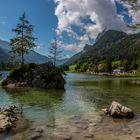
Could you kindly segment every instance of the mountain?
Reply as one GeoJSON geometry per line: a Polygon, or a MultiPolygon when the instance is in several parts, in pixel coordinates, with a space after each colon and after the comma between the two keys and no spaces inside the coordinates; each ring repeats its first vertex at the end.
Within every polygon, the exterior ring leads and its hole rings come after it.
{"type": "Polygon", "coordinates": [[[83,54],[91,49],[93,47],[90,45],[86,44],[82,51],[74,55],[63,64],[69,65],[72,64],[82,56],[82,54],[83,54]]]}
{"type": "Polygon", "coordinates": [[[113,44],[114,44],[122,40],[126,37],[127,37],[127,34],[123,32],[111,30],[109,30],[105,32],[103,36],[101,36],[99,40],[95,43],[90,51],[87,51],[82,55],[83,57],[88,56],[99,55],[101,50],[105,48],[107,48],[113,44]]]}
{"type": "Polygon", "coordinates": [[[129,35],[123,32],[111,30],[107,31],[103,34],[98,36],[98,38],[94,45],[89,48],[90,49],[84,50],[70,58],[66,64],[70,65],[72,64],[76,64],[75,70],[79,71],[84,72],[88,70],[99,72],[111,72],[113,67],[113,69],[114,69],[118,67],[122,67],[124,70],[125,71],[133,72],[133,70],[137,71],[139,74],[140,64],[140,33],[134,34],[129,34],[129,35]],[[96,66],[100,66],[99,70],[98,67],[96,66]]]}
{"type": "MultiPolygon", "coordinates": [[[[25,55],[25,62],[28,63],[45,63],[50,59],[46,56],[44,56],[32,50],[29,50],[29,53],[25,55]]],[[[9,42],[1,40],[0,41],[0,62],[4,62],[9,60],[7,59],[10,59],[10,53],[9,53],[11,49],[10,44],[9,46],[9,42]]]]}
{"type": "Polygon", "coordinates": [[[89,47],[86,46],[89,46],[87,44],[84,49],[83,49],[84,50],[80,52],[70,58],[66,63],[66,64],[70,65],[68,64],[72,64],[76,61],[81,61],[79,60],[85,57],[101,57],[100,51],[101,52],[106,48],[110,47],[109,46],[118,42],[122,42],[120,41],[122,40],[128,36],[126,33],[120,31],[110,30],[106,31],[104,30],[103,32],[98,35],[94,45],[91,46],[90,44],[89,47]],[[86,47],[88,48],[89,49],[85,49],[86,47]]]}
{"type": "Polygon", "coordinates": [[[106,33],[106,29],[104,29],[101,33],[100,32],[96,38],[95,42],[96,42],[106,33]]]}

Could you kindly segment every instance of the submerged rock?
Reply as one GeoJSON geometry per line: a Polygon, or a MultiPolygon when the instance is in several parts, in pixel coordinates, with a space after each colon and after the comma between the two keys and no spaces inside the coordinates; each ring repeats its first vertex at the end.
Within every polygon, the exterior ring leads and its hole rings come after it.
{"type": "Polygon", "coordinates": [[[136,135],[135,138],[139,140],[140,140],[140,135],[136,135]]]}
{"type": "Polygon", "coordinates": [[[41,128],[37,128],[36,127],[35,132],[43,133],[45,131],[41,128]]]}
{"type": "Polygon", "coordinates": [[[83,137],[88,138],[94,138],[94,135],[90,133],[88,133],[83,137]]]}
{"type": "Polygon", "coordinates": [[[72,136],[65,134],[57,134],[55,137],[56,140],[72,140],[72,136]]]}
{"type": "Polygon", "coordinates": [[[129,107],[124,106],[119,103],[115,101],[113,101],[110,107],[107,112],[108,112],[109,115],[115,118],[133,118],[134,117],[134,113],[133,113],[132,109],[128,108],[129,107]]]}
{"type": "Polygon", "coordinates": [[[30,129],[33,130],[33,131],[30,137],[28,138],[31,140],[36,140],[42,137],[43,133],[44,133],[44,129],[40,128],[34,128],[30,129]]]}
{"type": "Polygon", "coordinates": [[[30,140],[36,140],[41,137],[42,137],[42,133],[38,132],[33,133],[30,137],[30,140]]]}

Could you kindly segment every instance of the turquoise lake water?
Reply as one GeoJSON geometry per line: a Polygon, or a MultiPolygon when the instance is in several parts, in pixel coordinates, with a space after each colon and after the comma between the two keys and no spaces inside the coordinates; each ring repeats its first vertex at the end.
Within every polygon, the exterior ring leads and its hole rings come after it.
{"type": "MultiPolygon", "coordinates": [[[[23,111],[25,119],[26,117],[31,123],[29,128],[38,127],[44,128],[47,132],[44,135],[44,140],[47,139],[47,135],[52,135],[53,131],[46,127],[47,125],[60,126],[71,126],[71,121],[70,123],[71,118],[75,117],[79,117],[80,120],[90,119],[96,116],[99,111],[103,108],[109,107],[112,101],[117,101],[131,108],[139,115],[140,113],[140,78],[122,78],[104,77],[85,74],[76,74],[68,73],[66,77],[65,76],[66,81],[65,90],[53,90],[31,89],[26,88],[18,89],[6,89],[0,88],[0,104],[1,106],[13,104],[19,106],[23,106],[23,111]]],[[[23,135],[25,135],[24,137],[26,140],[27,131],[29,132],[31,130],[24,130],[23,132],[19,132],[19,134],[13,137],[8,137],[8,140],[16,139],[18,140],[20,135],[21,140],[23,135]]]]}

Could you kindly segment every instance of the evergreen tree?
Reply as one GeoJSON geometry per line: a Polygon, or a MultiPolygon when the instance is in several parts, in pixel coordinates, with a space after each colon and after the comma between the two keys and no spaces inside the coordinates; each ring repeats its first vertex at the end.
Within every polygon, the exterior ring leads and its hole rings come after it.
{"type": "Polygon", "coordinates": [[[12,47],[12,48],[11,52],[15,54],[18,54],[21,58],[21,64],[24,64],[24,56],[27,52],[28,53],[29,50],[37,46],[35,44],[34,42],[36,38],[34,38],[32,34],[33,34],[34,28],[33,30],[33,25],[30,25],[29,21],[26,19],[26,15],[24,12],[21,17],[19,19],[20,23],[17,24],[16,28],[12,30],[12,31],[16,33],[16,37],[15,37],[10,40],[10,44],[12,47]]]}
{"type": "Polygon", "coordinates": [[[112,72],[112,58],[110,57],[109,56],[106,60],[106,67],[107,65],[106,72],[107,72],[111,74],[112,72]]]}
{"type": "Polygon", "coordinates": [[[56,66],[57,62],[61,60],[62,58],[62,54],[61,56],[62,52],[62,51],[58,49],[60,49],[58,45],[58,42],[56,38],[54,38],[53,42],[51,44],[50,53],[49,57],[52,61],[54,66],[56,66]]]}

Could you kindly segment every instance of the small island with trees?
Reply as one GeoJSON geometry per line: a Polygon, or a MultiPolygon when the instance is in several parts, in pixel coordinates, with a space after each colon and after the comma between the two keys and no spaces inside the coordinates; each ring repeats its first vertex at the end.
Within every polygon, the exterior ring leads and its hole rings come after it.
{"type": "Polygon", "coordinates": [[[19,57],[20,63],[17,67],[12,69],[7,77],[1,81],[1,86],[10,87],[10,88],[19,87],[31,87],[36,88],[55,89],[64,89],[65,80],[63,79],[64,71],[60,68],[56,67],[56,63],[60,52],[58,50],[57,42],[56,37],[52,45],[51,49],[50,53],[51,53],[50,57],[50,61],[43,64],[36,64],[34,63],[26,64],[24,59],[24,55],[28,53],[28,51],[36,47],[35,40],[37,38],[33,37],[33,33],[34,29],[32,24],[31,26],[29,22],[26,18],[26,14],[24,12],[23,14],[19,19],[20,23],[18,24],[17,24],[16,28],[12,30],[12,31],[16,33],[16,35],[15,37],[11,39],[10,44],[11,48],[11,52],[15,57],[19,57]]]}

